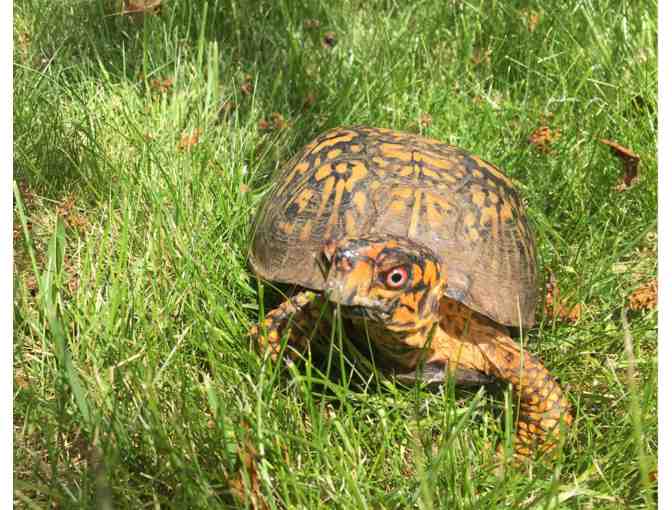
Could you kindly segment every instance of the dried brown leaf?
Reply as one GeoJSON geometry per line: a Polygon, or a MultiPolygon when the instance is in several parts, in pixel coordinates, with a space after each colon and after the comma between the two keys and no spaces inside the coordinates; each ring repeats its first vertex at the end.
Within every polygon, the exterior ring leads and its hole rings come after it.
{"type": "Polygon", "coordinates": [[[311,92],[309,92],[306,96],[303,102],[302,107],[304,111],[309,109],[310,108],[316,103],[317,99],[317,97],[315,93],[311,92]]]}
{"type": "Polygon", "coordinates": [[[247,76],[246,75],[246,80],[241,84],[240,89],[243,94],[248,96],[252,94],[254,90],[254,86],[252,80],[247,78],[249,77],[247,76]]]}
{"type": "Polygon", "coordinates": [[[35,296],[39,290],[39,286],[37,278],[33,275],[32,274],[27,276],[25,281],[27,290],[28,290],[31,295],[31,296],[35,296]]]}
{"type": "Polygon", "coordinates": [[[285,119],[283,115],[278,112],[274,112],[270,115],[270,119],[261,119],[258,124],[258,129],[262,131],[278,130],[287,128],[289,125],[285,119]]]}
{"type": "Polygon", "coordinates": [[[582,317],[582,304],[576,304],[570,308],[567,304],[567,299],[561,297],[559,287],[555,276],[553,272],[549,270],[546,286],[546,293],[544,306],[546,316],[552,320],[560,320],[564,322],[573,323],[577,322],[582,317]]]}
{"type": "Polygon", "coordinates": [[[81,231],[85,231],[89,227],[90,223],[87,217],[77,208],[75,195],[69,194],[56,208],[56,213],[63,221],[66,226],[81,231]]]}
{"type": "Polygon", "coordinates": [[[71,194],[66,197],[56,208],[56,214],[60,216],[65,219],[71,213],[75,206],[75,197],[71,194]]]}
{"type": "Polygon", "coordinates": [[[474,65],[487,64],[491,63],[491,58],[492,50],[488,48],[475,48],[472,54],[471,61],[474,65]]]}
{"type": "Polygon", "coordinates": [[[80,286],[80,277],[78,273],[74,272],[68,274],[67,287],[70,294],[73,295],[76,293],[80,286]]]}
{"type": "Polygon", "coordinates": [[[224,100],[221,104],[218,111],[218,117],[220,121],[227,119],[232,112],[236,109],[236,105],[233,101],[229,100],[224,100]]]}
{"type": "Polygon", "coordinates": [[[28,379],[23,371],[24,370],[16,369],[14,375],[14,386],[25,390],[29,388],[30,386],[28,379]]]}
{"type": "Polygon", "coordinates": [[[316,29],[320,27],[321,23],[318,19],[304,19],[303,24],[304,28],[308,30],[312,29],[316,29]]]}
{"type": "Polygon", "coordinates": [[[88,218],[84,215],[76,211],[67,218],[68,226],[82,232],[86,231],[90,225],[88,218]]]}
{"type": "Polygon", "coordinates": [[[24,206],[28,209],[34,203],[36,199],[36,195],[30,189],[26,183],[22,181],[18,181],[17,184],[24,206]]]}
{"type": "Polygon", "coordinates": [[[657,279],[654,278],[631,293],[629,297],[629,308],[633,310],[651,310],[657,307],[657,296],[658,286],[657,279]]]}
{"type": "Polygon", "coordinates": [[[630,149],[623,146],[613,141],[606,139],[601,139],[600,142],[608,146],[614,155],[618,157],[622,161],[624,170],[622,180],[616,185],[615,190],[621,192],[626,190],[636,183],[638,176],[638,167],[641,159],[640,156],[630,149]]]}
{"type": "Polygon", "coordinates": [[[336,33],[334,32],[328,32],[324,34],[322,41],[322,46],[326,49],[333,49],[337,43],[336,33]]]}
{"type": "Polygon", "coordinates": [[[129,17],[132,22],[136,23],[140,23],[144,21],[144,17],[148,15],[158,15],[161,11],[162,0],[124,0],[121,14],[129,17]]]}
{"type": "Polygon", "coordinates": [[[249,436],[249,425],[243,422],[243,427],[246,431],[247,436],[243,439],[242,444],[238,445],[238,471],[232,475],[227,475],[226,480],[229,486],[229,490],[239,505],[249,505],[255,510],[266,510],[269,508],[263,496],[257,466],[259,458],[259,454],[249,436]]]}
{"type": "Polygon", "coordinates": [[[427,113],[424,113],[420,116],[419,120],[420,124],[423,128],[427,128],[431,126],[433,120],[431,115],[427,113]]]}
{"type": "Polygon", "coordinates": [[[166,93],[171,89],[173,84],[173,80],[169,78],[163,79],[155,79],[151,80],[150,84],[151,88],[160,93],[166,93]]]}
{"type": "Polygon", "coordinates": [[[271,115],[271,120],[275,129],[282,129],[287,128],[288,124],[285,120],[283,115],[278,112],[273,112],[271,115]]]}
{"type": "Polygon", "coordinates": [[[181,151],[185,151],[191,150],[191,148],[199,142],[202,133],[202,129],[198,128],[190,133],[183,134],[176,148],[181,151]]]}
{"type": "Polygon", "coordinates": [[[30,53],[31,37],[28,32],[20,32],[17,37],[18,41],[18,47],[21,55],[25,62],[28,57],[30,53]]]}
{"type": "Polygon", "coordinates": [[[539,24],[540,18],[540,13],[533,11],[524,10],[520,12],[523,16],[523,20],[526,25],[529,32],[534,32],[539,24]]]}
{"type": "Polygon", "coordinates": [[[536,147],[541,152],[546,153],[550,151],[550,145],[556,141],[560,136],[560,130],[558,129],[553,130],[549,127],[544,125],[536,129],[528,138],[528,142],[536,147]]]}

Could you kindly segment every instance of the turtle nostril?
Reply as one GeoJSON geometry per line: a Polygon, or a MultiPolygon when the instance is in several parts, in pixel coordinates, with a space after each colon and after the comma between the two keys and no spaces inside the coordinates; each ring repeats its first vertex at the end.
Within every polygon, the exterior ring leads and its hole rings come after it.
{"type": "Polygon", "coordinates": [[[352,263],[350,259],[345,255],[341,253],[337,253],[334,257],[333,262],[337,269],[341,271],[348,271],[352,270],[352,263]]]}

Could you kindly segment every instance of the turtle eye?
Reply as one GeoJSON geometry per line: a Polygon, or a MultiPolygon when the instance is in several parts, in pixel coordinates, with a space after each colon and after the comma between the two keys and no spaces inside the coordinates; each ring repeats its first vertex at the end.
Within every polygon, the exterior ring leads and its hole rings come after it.
{"type": "Polygon", "coordinates": [[[408,270],[403,266],[399,266],[388,271],[385,275],[385,283],[388,288],[393,289],[398,289],[404,286],[408,279],[408,270]]]}

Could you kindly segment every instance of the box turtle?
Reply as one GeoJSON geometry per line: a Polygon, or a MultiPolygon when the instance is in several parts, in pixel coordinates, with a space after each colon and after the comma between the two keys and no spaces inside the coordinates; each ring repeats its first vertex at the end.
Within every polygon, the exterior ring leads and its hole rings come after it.
{"type": "Polygon", "coordinates": [[[498,379],[511,383],[517,395],[519,406],[514,449],[518,456],[530,456],[535,450],[550,451],[559,443],[561,424],[571,425],[570,406],[557,382],[537,358],[527,352],[511,337],[509,327],[526,328],[533,325],[537,294],[535,243],[521,203],[511,181],[493,165],[467,151],[428,138],[386,129],[362,127],[333,128],[315,139],[284,167],[257,215],[250,251],[250,264],[260,279],[297,285],[301,290],[268,314],[262,324],[250,331],[262,350],[277,358],[283,335],[294,349],[306,349],[316,330],[328,334],[332,313],[322,313],[325,306],[339,309],[350,337],[366,337],[375,350],[377,362],[398,378],[414,378],[418,373],[426,382],[439,382],[450,376],[459,384],[479,384],[498,379]]]}

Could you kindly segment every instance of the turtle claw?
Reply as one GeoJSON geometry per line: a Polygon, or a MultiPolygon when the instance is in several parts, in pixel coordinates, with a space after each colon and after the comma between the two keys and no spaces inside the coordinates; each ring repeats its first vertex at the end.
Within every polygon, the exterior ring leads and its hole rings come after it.
{"type": "MultiPolygon", "coordinates": [[[[288,347],[303,349],[307,347],[308,343],[305,333],[307,323],[311,321],[309,309],[314,301],[315,293],[311,291],[304,291],[295,295],[267,314],[261,325],[255,325],[250,329],[248,334],[255,343],[258,350],[264,357],[270,357],[275,363],[283,352],[282,339],[286,334],[288,347]]],[[[294,358],[298,355],[294,349],[289,349],[290,354],[285,354],[285,358],[294,358]]]]}

